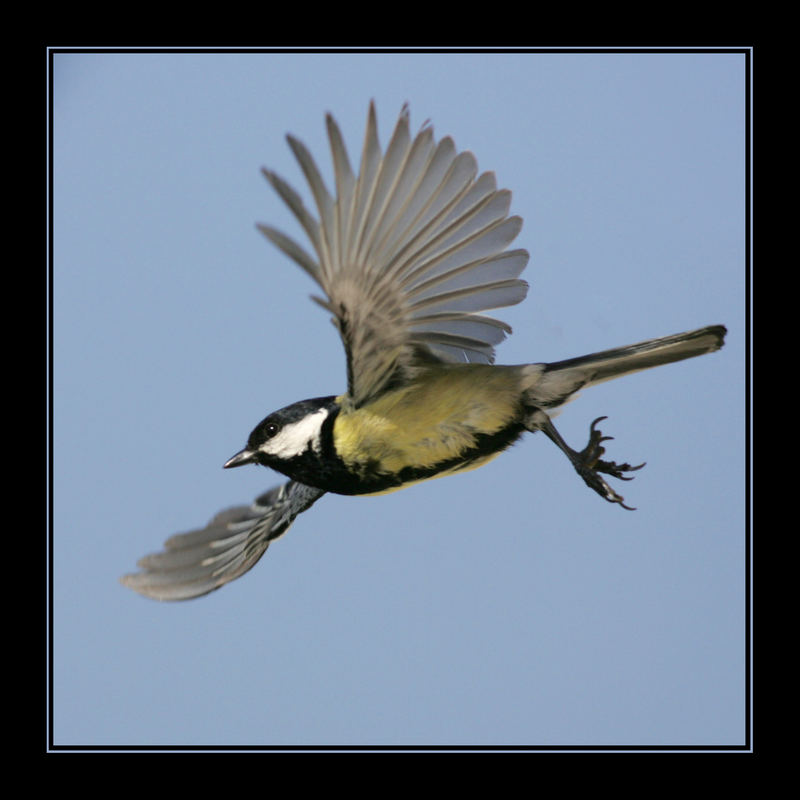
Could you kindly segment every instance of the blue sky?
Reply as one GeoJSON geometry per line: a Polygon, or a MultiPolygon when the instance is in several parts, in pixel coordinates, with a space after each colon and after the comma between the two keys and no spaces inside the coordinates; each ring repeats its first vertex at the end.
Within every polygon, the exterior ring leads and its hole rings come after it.
{"type": "Polygon", "coordinates": [[[735,54],[168,54],[56,53],[53,84],[54,318],[53,742],[62,746],[433,745],[740,745],[745,741],[744,204],[744,55],[735,54]],[[247,575],[208,597],[176,605],[149,601],[120,586],[117,578],[171,534],[201,526],[223,507],[245,503],[283,479],[261,468],[220,469],[265,414],[296,400],[341,392],[345,385],[343,352],[326,314],[307,299],[314,288],[307,277],[255,230],[264,221],[301,239],[294,221],[258,171],[268,165],[310,198],[283,135],[290,131],[303,140],[330,177],[323,114],[333,112],[357,163],[369,99],[376,101],[382,145],[407,100],[414,129],[430,118],[437,136],[450,135],[513,193],[512,210],[526,221],[515,245],[530,250],[528,300],[500,314],[516,331],[498,350],[498,363],[551,361],[716,323],[728,325],[728,342],[721,352],[588,389],[564,409],[557,424],[567,442],[582,448],[593,418],[608,414],[609,458],[647,465],[632,482],[618,485],[635,513],[607,503],[584,486],[561,453],[542,435],[527,437],[488,467],[379,498],[324,497],[247,575]]]}

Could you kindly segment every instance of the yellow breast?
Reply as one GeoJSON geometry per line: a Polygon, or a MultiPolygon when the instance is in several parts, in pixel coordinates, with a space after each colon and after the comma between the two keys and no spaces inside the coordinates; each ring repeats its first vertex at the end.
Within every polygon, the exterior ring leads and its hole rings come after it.
{"type": "Polygon", "coordinates": [[[439,365],[425,371],[411,383],[382,395],[373,402],[353,412],[342,412],[334,423],[334,441],[339,456],[349,465],[362,465],[369,470],[394,474],[407,467],[427,468],[458,458],[476,447],[476,437],[482,434],[494,434],[512,422],[518,414],[520,389],[517,368],[482,365],[439,365]]]}

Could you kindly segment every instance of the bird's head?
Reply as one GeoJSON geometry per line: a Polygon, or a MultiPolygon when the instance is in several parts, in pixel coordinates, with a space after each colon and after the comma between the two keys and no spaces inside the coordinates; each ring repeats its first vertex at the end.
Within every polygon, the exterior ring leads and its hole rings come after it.
{"type": "Polygon", "coordinates": [[[334,396],[300,401],[270,414],[255,427],[249,436],[246,447],[230,458],[223,466],[229,468],[255,463],[271,467],[283,472],[288,464],[307,455],[318,454],[321,450],[322,429],[325,422],[337,413],[339,407],[334,396]]]}

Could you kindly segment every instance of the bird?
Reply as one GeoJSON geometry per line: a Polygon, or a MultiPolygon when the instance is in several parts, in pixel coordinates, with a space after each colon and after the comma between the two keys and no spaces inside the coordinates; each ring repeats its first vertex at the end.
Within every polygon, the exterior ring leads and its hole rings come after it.
{"type": "Polygon", "coordinates": [[[452,475],[486,465],[526,433],[541,432],[561,450],[585,484],[608,502],[633,511],[606,478],[628,480],[643,466],[604,460],[606,437],[598,427],[605,415],[591,422],[587,444],[579,451],[568,445],[552,423],[556,412],[581,389],[634,372],[716,351],[723,345],[727,329],[719,324],[550,363],[495,365],[495,347],[511,333],[511,326],[483,312],[515,305],[525,298],[529,285],[519,277],[530,260],[527,250],[510,246],[522,228],[522,218],[510,214],[511,192],[498,188],[494,172],[479,172],[473,152],[458,150],[451,136],[436,139],[429,120],[412,136],[408,103],[404,104],[385,150],[379,142],[375,101],[369,105],[358,173],[354,173],[340,129],[330,112],[325,116],[335,187],[332,195],[307,147],[290,133],[286,138],[313,195],[317,216],[308,210],[300,194],[271,169],[261,172],[300,224],[313,249],[313,254],[276,228],[258,223],[257,229],[316,283],[323,293],[311,298],[331,315],[346,354],[346,392],[296,402],[269,414],[251,431],[245,446],[222,465],[228,469],[253,464],[269,467],[289,479],[259,496],[252,504],[223,510],[203,528],[168,537],[163,550],[138,560],[139,571],[122,577],[121,583],[144,596],[163,601],[185,600],[208,594],[246,573],[301,514],[327,493],[361,496],[392,492],[429,479],[452,475]]]}

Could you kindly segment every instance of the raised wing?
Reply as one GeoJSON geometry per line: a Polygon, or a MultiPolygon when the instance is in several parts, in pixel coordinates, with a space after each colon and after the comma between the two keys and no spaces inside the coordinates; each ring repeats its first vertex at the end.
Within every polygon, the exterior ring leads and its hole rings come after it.
{"type": "Polygon", "coordinates": [[[205,528],[173,536],[166,540],[163,551],[143,557],[137,564],[143,571],[123,576],[120,580],[124,585],[145,596],[159,600],[185,600],[204,595],[239,577],[253,567],[266,551],[270,543],[285,533],[297,515],[311,506],[324,492],[292,480],[259,496],[251,506],[241,506],[225,510],[216,515],[205,528]]]}
{"type": "Polygon", "coordinates": [[[311,241],[315,256],[272,227],[259,224],[259,229],[308,273],[324,291],[325,298],[313,298],[332,313],[347,354],[349,401],[357,408],[390,386],[412,377],[416,366],[425,360],[493,362],[495,346],[512,330],[507,324],[479,312],[519,303],[527,294],[527,284],[518,278],[528,261],[527,250],[505,250],[521,229],[522,219],[508,216],[511,192],[497,189],[493,173],[477,174],[476,158],[468,151],[458,153],[449,136],[435,143],[431,126],[425,124],[414,139],[410,137],[408,108],[404,106],[384,154],[378,141],[375,108],[371,102],[359,174],[354,176],[339,128],[330,114],[326,118],[334,166],[336,197],[331,197],[310,154],[298,139],[286,137],[312,190],[319,219],[309,214],[298,194],[276,174],[264,169],[265,176],[293,212],[311,241]]]}

